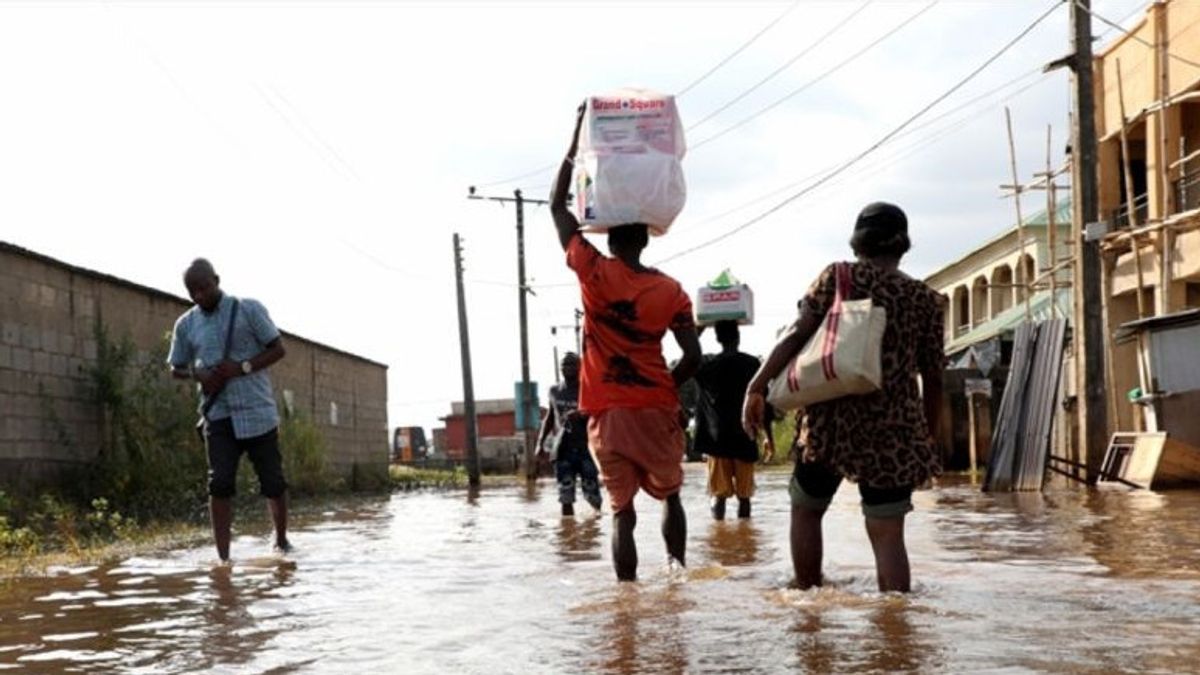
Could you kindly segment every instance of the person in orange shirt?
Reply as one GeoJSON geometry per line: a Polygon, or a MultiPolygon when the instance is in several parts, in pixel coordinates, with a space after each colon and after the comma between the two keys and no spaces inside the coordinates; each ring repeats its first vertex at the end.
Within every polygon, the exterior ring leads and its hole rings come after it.
{"type": "Polygon", "coordinates": [[[685,563],[686,519],[679,495],[683,480],[682,461],[686,443],[677,388],[694,375],[700,363],[701,352],[690,299],[676,280],[641,263],[641,254],[648,243],[648,226],[635,222],[608,230],[608,247],[612,257],[603,256],[580,232],[580,224],[566,204],[584,109],[580,106],[572,142],[557,175],[550,201],[559,239],[567,255],[567,264],[578,275],[585,315],[583,354],[579,407],[588,417],[588,445],[597,463],[614,512],[613,561],[618,580],[635,581],[638,560],[633,535],[637,516],[632,502],[639,489],[664,502],[662,529],[668,555],[681,565],[685,563]],[[669,329],[684,353],[673,369],[668,369],[661,343],[669,329]]]}

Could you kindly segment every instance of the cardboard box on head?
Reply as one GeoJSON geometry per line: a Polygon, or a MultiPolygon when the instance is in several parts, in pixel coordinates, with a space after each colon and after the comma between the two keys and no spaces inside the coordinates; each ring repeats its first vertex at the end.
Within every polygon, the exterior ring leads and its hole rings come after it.
{"type": "Polygon", "coordinates": [[[681,165],[686,149],[683,129],[673,97],[642,89],[623,89],[609,95],[589,97],[586,106],[575,163],[575,211],[585,231],[602,232],[614,226],[644,222],[655,236],[665,234],[686,203],[686,186],[681,165]]]}
{"type": "Polygon", "coordinates": [[[720,321],[731,320],[736,321],[741,325],[752,325],[754,317],[753,295],[749,286],[742,283],[726,269],[719,276],[697,292],[695,307],[696,307],[697,322],[703,325],[711,325],[720,321]]]}

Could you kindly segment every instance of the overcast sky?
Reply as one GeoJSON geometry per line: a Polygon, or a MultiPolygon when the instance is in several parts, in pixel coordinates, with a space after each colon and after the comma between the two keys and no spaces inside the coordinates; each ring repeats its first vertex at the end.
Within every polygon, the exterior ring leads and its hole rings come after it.
{"type": "MultiPolygon", "coordinates": [[[[50,256],[182,295],[181,271],[198,254],[213,260],[229,293],[262,300],[283,329],[389,364],[390,425],[433,425],[461,395],[451,239],[457,230],[465,239],[475,390],[479,398],[510,397],[519,374],[514,208],[465,199],[470,184],[487,194],[545,197],[551,175],[569,140],[574,108],[584,97],[629,85],[680,92],[744,45],[745,49],[679,98],[680,111],[688,127],[780,71],[725,111],[687,132],[692,146],[753,116],[751,120],[690,152],[683,162],[689,185],[689,204],[668,235],[652,241],[645,258],[652,263],[734,229],[809,185],[821,172],[858,154],[946,91],[1056,3],[1049,0],[940,1],[858,58],[850,58],[931,3],[906,1],[788,2],[21,2],[0,4],[0,238],[50,256]],[[812,45],[843,20],[839,31],[812,45]]],[[[1067,73],[1034,74],[1042,65],[1069,52],[1067,6],[1060,7],[1014,48],[882,149],[753,226],[661,266],[692,291],[727,267],[754,288],[759,321],[743,333],[743,349],[763,354],[815,274],[828,262],[850,257],[846,242],[856,210],[873,199],[893,200],[908,211],[915,246],[905,268],[920,277],[1014,223],[1013,204],[999,198],[999,185],[1010,181],[1003,105],[1011,106],[1022,179],[1045,165],[1047,124],[1053,126],[1055,163],[1066,145],[1070,93],[1067,73]]],[[[532,373],[544,390],[553,380],[552,348],[574,345],[570,329],[552,338],[550,326],[570,324],[578,299],[545,207],[527,210],[527,272],[538,293],[529,302],[532,373]]],[[[1140,18],[1141,0],[1094,0],[1097,13],[1130,23],[1140,18]]],[[[1027,214],[1044,205],[1027,198],[1027,214]]]]}

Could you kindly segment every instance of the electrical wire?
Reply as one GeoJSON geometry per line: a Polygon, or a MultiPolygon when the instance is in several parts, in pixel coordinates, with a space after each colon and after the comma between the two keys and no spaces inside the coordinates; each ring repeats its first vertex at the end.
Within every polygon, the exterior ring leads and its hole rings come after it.
{"type": "Polygon", "coordinates": [[[867,8],[874,0],[867,0],[810,44],[770,73],[734,98],[709,113],[686,129],[690,131],[702,125],[736,104],[787,69],[827,40],[867,8]]]}
{"type": "Polygon", "coordinates": [[[781,21],[799,6],[801,0],[796,0],[790,6],[755,34],[702,75],[680,90],[676,95],[681,97],[715,73],[735,58],[781,21]]]}
{"type": "Polygon", "coordinates": [[[683,257],[729,238],[753,226],[838,176],[871,154],[931,109],[946,99],[977,76],[1030,33],[1059,7],[1061,3],[1056,0],[1050,7],[1017,35],[960,80],[867,148],[829,173],[760,214],[722,234],[671,255],[655,263],[660,264],[683,257]]]}
{"type": "Polygon", "coordinates": [[[879,37],[847,58],[780,98],[749,116],[691,146],[690,150],[694,151],[712,142],[745,125],[822,81],[856,60],[897,33],[937,5],[940,0],[933,0],[931,2],[879,37]]]}

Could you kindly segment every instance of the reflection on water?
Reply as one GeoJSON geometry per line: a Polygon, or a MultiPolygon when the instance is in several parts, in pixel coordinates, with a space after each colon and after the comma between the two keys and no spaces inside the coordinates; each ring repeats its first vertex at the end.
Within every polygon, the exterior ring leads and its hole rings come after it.
{"type": "Polygon", "coordinates": [[[789,590],[786,474],[763,474],[754,520],[709,520],[701,470],[690,467],[684,500],[691,519],[688,571],[667,569],[658,527],[659,505],[639,497],[640,583],[616,585],[611,576],[608,514],[560,518],[553,485],[486,489],[481,492],[411,493],[337,508],[295,524],[297,553],[286,561],[267,555],[267,538],[239,536],[234,550],[246,556],[230,568],[212,567],[208,546],[58,571],[13,582],[0,595],[0,669],[27,672],[591,672],[618,673],[746,672],[1190,672],[1200,660],[1200,493],[1051,490],[1044,494],[984,495],[966,483],[918,493],[908,535],[916,592],[906,597],[876,594],[873,563],[853,488],[842,489],[826,517],[826,587],[811,591],[789,590]]]}

